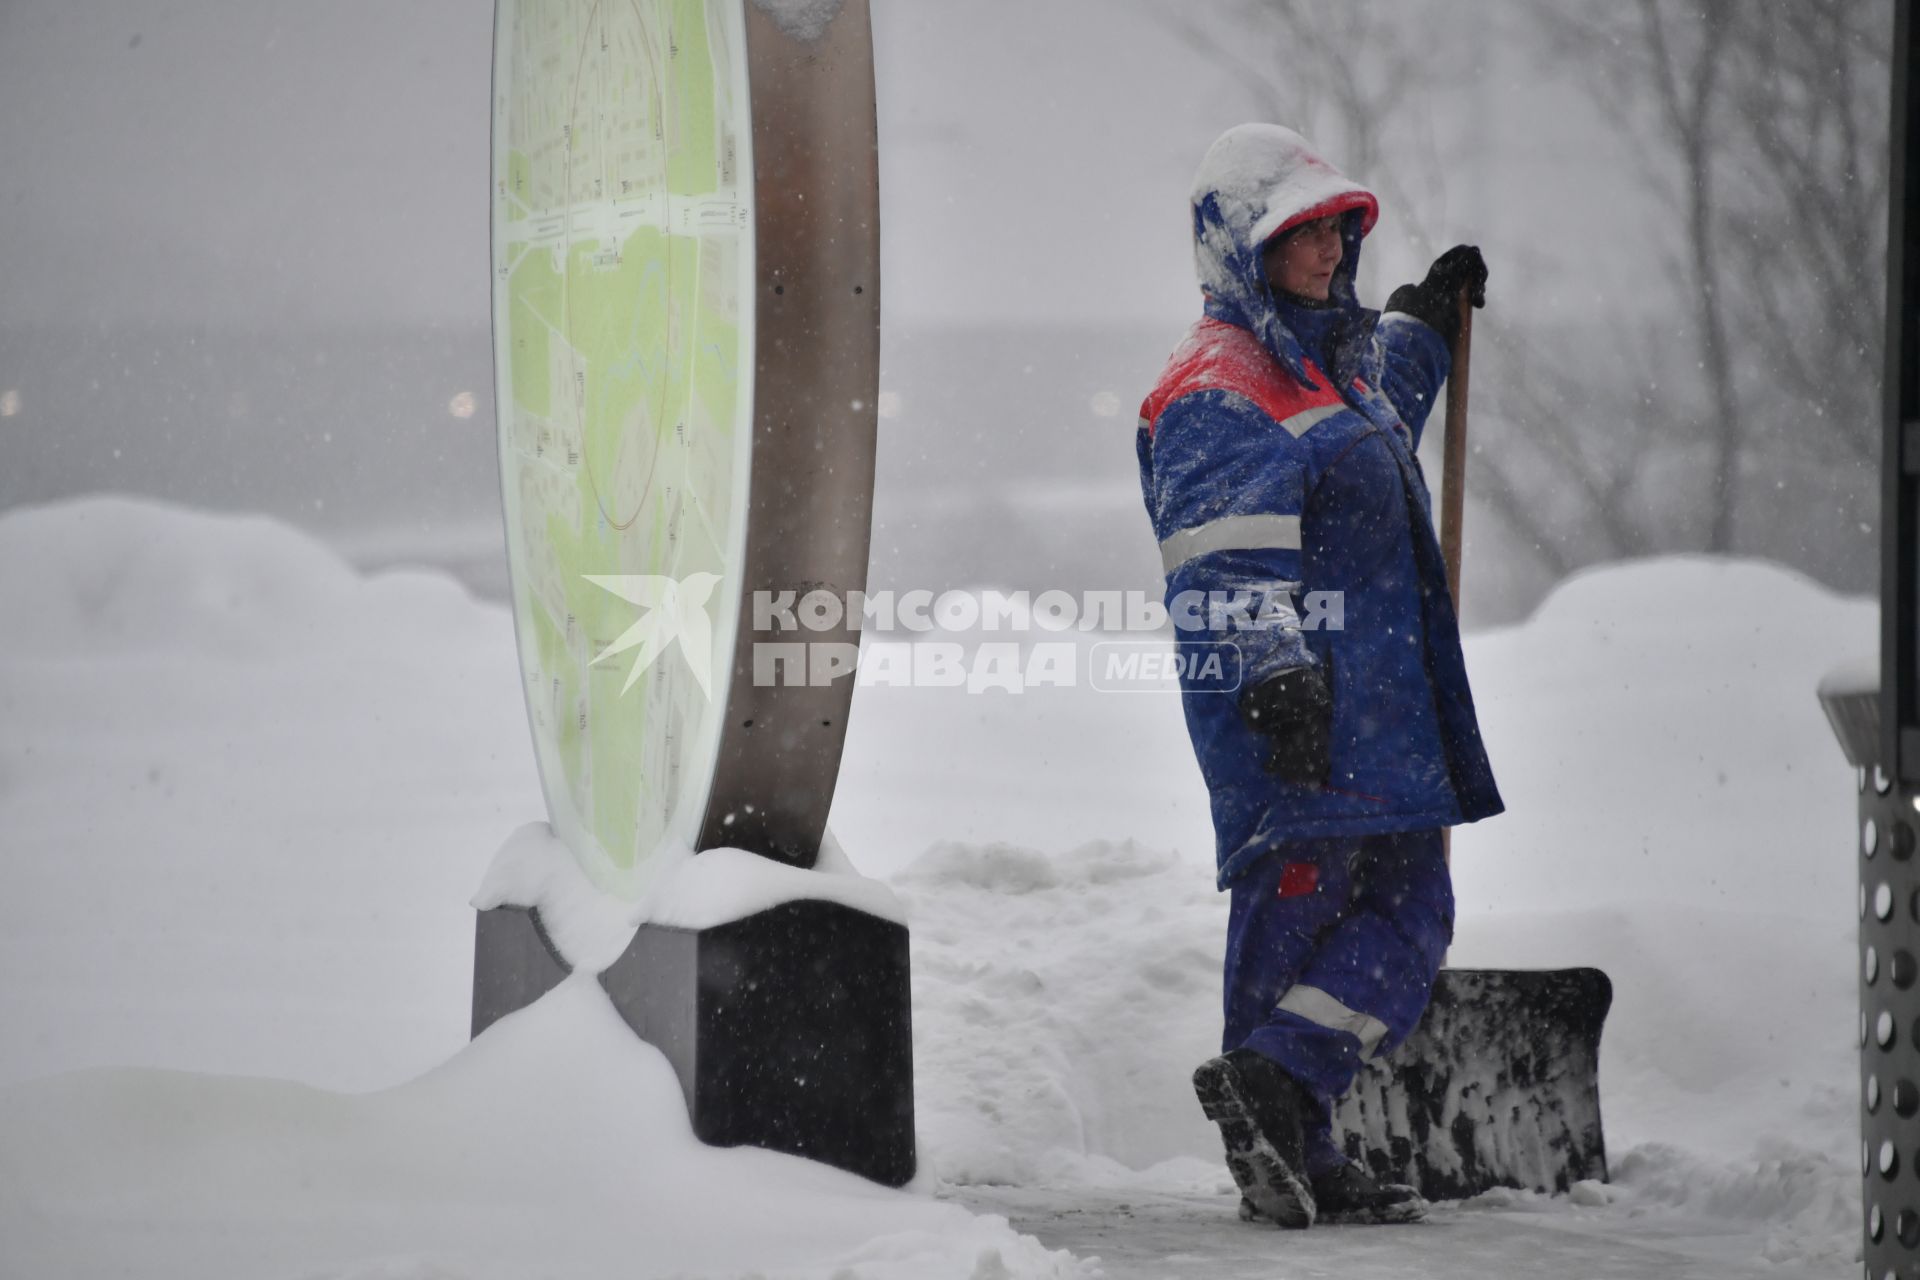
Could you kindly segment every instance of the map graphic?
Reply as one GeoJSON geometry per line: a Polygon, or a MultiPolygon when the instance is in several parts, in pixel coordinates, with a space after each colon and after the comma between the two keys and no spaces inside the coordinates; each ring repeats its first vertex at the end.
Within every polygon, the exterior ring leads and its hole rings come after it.
{"type": "Polygon", "coordinates": [[[493,146],[493,293],[502,488],[520,662],[545,797],[553,825],[599,888],[629,898],[644,892],[651,858],[661,847],[691,842],[707,799],[736,628],[751,431],[753,240],[750,137],[741,0],[500,0],[496,10],[493,146]],[[652,578],[704,585],[708,627],[685,625],[637,671],[631,650],[652,595],[607,589],[605,581],[652,578]],[[698,678],[684,646],[703,642],[710,648],[698,678]]]}

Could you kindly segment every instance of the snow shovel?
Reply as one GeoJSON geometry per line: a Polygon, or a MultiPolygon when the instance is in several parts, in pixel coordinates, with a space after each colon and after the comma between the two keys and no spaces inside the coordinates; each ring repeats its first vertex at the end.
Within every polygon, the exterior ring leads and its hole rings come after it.
{"type": "MultiPolygon", "coordinates": [[[[1423,1022],[1391,1056],[1368,1063],[1336,1109],[1336,1124],[1346,1135],[1347,1155],[1365,1163],[1377,1178],[1414,1185],[1430,1200],[1462,1198],[1499,1186],[1563,1193],[1578,1181],[1608,1179],[1597,1082],[1600,1035],[1612,996],[1610,980],[1596,968],[1539,971],[1441,969],[1423,1022]]],[[[1458,612],[1472,309],[1462,288],[1448,384],[1440,542],[1453,603],[1458,612]]]]}

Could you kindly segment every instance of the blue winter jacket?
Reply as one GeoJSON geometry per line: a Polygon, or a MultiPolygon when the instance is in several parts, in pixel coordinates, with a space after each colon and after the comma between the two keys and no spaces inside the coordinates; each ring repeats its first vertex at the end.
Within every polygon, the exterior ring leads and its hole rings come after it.
{"type": "Polygon", "coordinates": [[[1425,483],[1414,449],[1450,362],[1445,343],[1430,327],[1401,313],[1380,314],[1359,306],[1353,285],[1361,242],[1378,213],[1374,197],[1317,156],[1299,135],[1277,126],[1249,124],[1223,134],[1203,163],[1193,197],[1196,260],[1206,311],[1175,352],[1142,409],[1137,444],[1143,495],[1162,551],[1168,608],[1177,622],[1187,725],[1210,793],[1221,885],[1279,842],[1304,837],[1410,830],[1476,821],[1504,809],[1482,744],[1425,483]],[[1241,719],[1238,694],[1283,670],[1319,666],[1332,693],[1331,774],[1325,787],[1290,783],[1264,772],[1267,744],[1241,719]],[[1271,235],[1334,211],[1342,214],[1345,253],[1329,292],[1340,314],[1311,352],[1289,328],[1262,270],[1261,250],[1271,235]],[[1224,647],[1238,655],[1221,679],[1200,658],[1224,647]]]}

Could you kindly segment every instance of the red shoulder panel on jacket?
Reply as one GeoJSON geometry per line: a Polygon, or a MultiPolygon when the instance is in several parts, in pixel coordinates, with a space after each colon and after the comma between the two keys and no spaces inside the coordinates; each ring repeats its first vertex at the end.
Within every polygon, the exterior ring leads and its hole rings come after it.
{"type": "Polygon", "coordinates": [[[1251,330],[1209,317],[1196,324],[1172,355],[1156,386],[1143,402],[1140,412],[1142,424],[1151,437],[1164,410],[1183,395],[1210,390],[1230,391],[1245,397],[1278,423],[1304,410],[1344,402],[1310,361],[1307,370],[1323,384],[1315,390],[1304,387],[1268,353],[1251,330]]]}

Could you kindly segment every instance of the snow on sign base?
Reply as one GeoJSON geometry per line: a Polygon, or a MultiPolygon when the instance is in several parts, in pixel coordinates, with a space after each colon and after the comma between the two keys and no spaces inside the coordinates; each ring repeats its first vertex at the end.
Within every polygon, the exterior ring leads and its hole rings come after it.
{"type": "Polygon", "coordinates": [[[751,446],[754,230],[744,22],[740,0],[498,0],[493,106],[493,296],[501,480],[521,670],[542,783],[552,822],[598,888],[627,898],[641,893],[656,849],[691,844],[711,783],[736,628],[751,446]]]}

